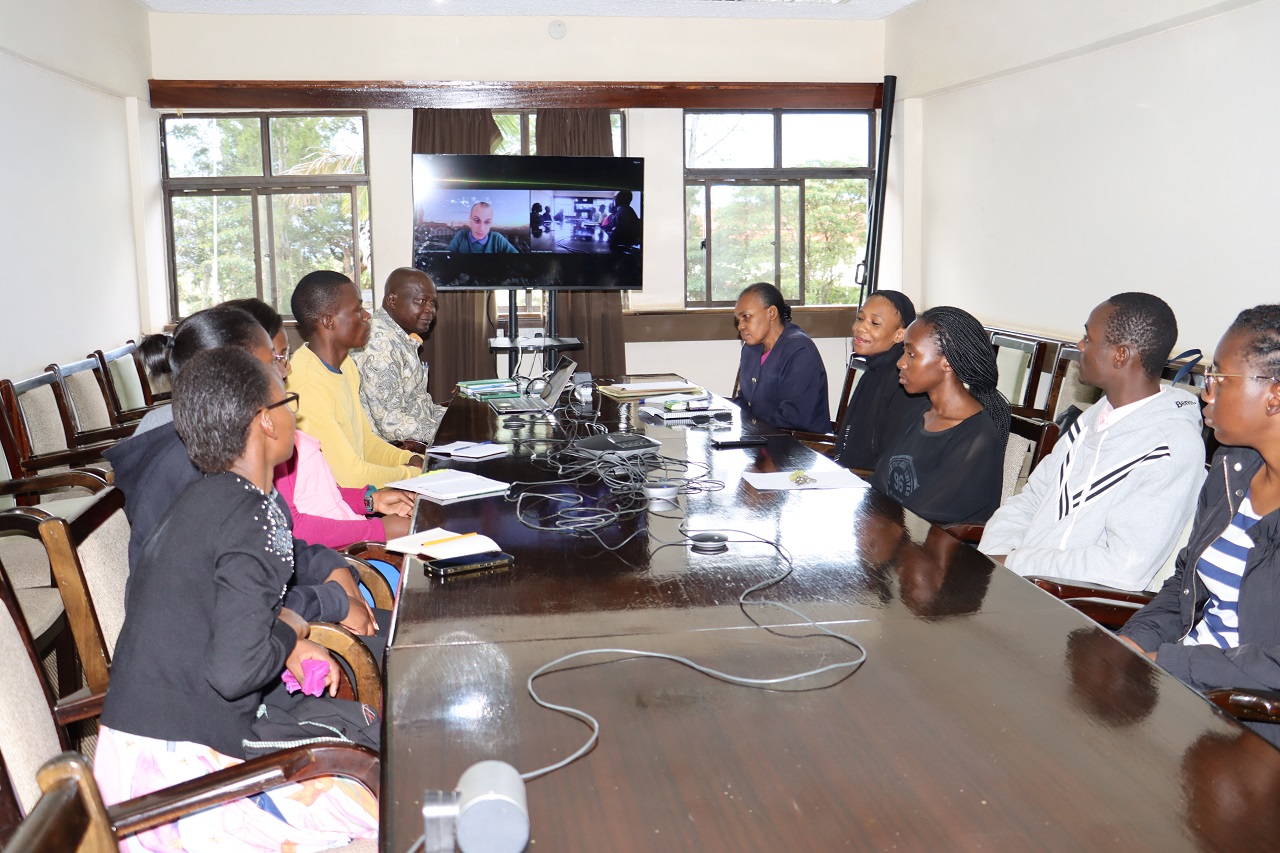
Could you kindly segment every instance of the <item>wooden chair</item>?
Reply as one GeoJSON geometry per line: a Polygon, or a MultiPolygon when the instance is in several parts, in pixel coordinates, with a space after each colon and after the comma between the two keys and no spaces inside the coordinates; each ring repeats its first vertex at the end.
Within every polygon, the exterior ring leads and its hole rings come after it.
{"type": "Polygon", "coordinates": [[[83,757],[67,755],[66,723],[95,716],[101,711],[101,695],[80,702],[55,704],[46,684],[40,678],[30,635],[6,579],[0,571],[0,652],[7,663],[0,684],[0,765],[0,840],[8,851],[116,850],[123,837],[169,823],[196,811],[252,795],[286,783],[326,776],[341,776],[363,784],[377,797],[379,790],[379,758],[372,750],[349,745],[298,747],[269,755],[110,807],[105,809],[83,757]]]}
{"type": "MultiPolygon", "coordinates": [[[[125,616],[125,588],[129,573],[128,550],[130,527],[124,512],[124,493],[109,487],[80,512],[64,519],[35,506],[0,514],[0,530],[38,538],[44,545],[66,612],[89,693],[104,693],[109,682],[110,663],[125,616]]],[[[350,632],[338,625],[312,623],[312,638],[347,661],[355,677],[354,693],[372,705],[380,705],[381,693],[379,667],[371,652],[350,632]]],[[[367,563],[348,558],[356,567],[362,583],[369,589],[377,606],[390,609],[393,597],[385,578],[367,563]]]]}
{"type": "Polygon", "coordinates": [[[151,410],[168,402],[171,396],[168,390],[162,390],[153,386],[137,354],[136,344],[131,339],[123,345],[107,351],[97,350],[90,355],[98,362],[115,422],[119,424],[138,420],[151,410]]]}
{"type": "Polygon", "coordinates": [[[106,442],[116,442],[128,437],[135,431],[136,423],[116,424],[98,360],[91,357],[66,365],[49,364],[45,369],[56,374],[64,392],[57,397],[65,407],[64,421],[70,425],[72,446],[79,447],[106,442]]]}
{"type": "Polygon", "coordinates": [[[1030,418],[1048,419],[1048,410],[1045,405],[1036,405],[1041,375],[1045,370],[1051,347],[1056,355],[1057,343],[1044,339],[1000,331],[992,333],[992,345],[996,356],[999,375],[998,389],[1009,399],[1013,413],[1030,418]]]}
{"type": "MultiPolygon", "coordinates": [[[[1029,418],[1012,414],[1009,438],[1005,452],[1002,488],[1002,502],[1018,492],[1033,469],[1051,452],[1058,437],[1058,427],[1050,421],[1029,418]]],[[[955,524],[944,528],[952,535],[968,543],[977,545],[986,526],[975,524],[955,524]]]]}
{"type": "Polygon", "coordinates": [[[1079,368],[1080,350],[1073,345],[1064,344],[1059,351],[1046,405],[1048,412],[1047,418],[1055,421],[1073,404],[1082,411],[1101,399],[1102,394],[1101,389],[1081,383],[1079,379],[1079,368]]]}
{"type": "Polygon", "coordinates": [[[68,419],[69,406],[62,399],[63,389],[56,371],[47,371],[37,376],[17,382],[0,378],[0,400],[13,442],[12,453],[9,463],[11,471],[20,476],[31,476],[42,473],[89,465],[108,467],[101,455],[113,442],[79,446],[75,442],[75,429],[68,419]]]}

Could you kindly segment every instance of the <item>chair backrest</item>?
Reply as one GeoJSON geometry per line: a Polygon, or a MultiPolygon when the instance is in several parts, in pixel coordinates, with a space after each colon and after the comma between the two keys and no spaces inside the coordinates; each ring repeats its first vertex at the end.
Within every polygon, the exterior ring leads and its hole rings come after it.
{"type": "Polygon", "coordinates": [[[1005,451],[1002,488],[1002,503],[1021,490],[1031,472],[1051,451],[1058,437],[1059,431],[1057,425],[1050,421],[1011,415],[1010,436],[1005,451]]]}
{"type": "Polygon", "coordinates": [[[63,414],[69,409],[62,400],[62,387],[56,371],[47,371],[40,375],[15,382],[0,379],[0,394],[10,419],[10,425],[20,454],[24,460],[37,456],[68,450],[73,444],[74,429],[63,414]]]}
{"type": "Polygon", "coordinates": [[[144,371],[135,356],[136,344],[131,340],[123,345],[107,351],[96,350],[92,355],[100,364],[107,391],[113,407],[118,412],[142,409],[152,405],[150,388],[144,371]]]}
{"type": "Polygon", "coordinates": [[[58,375],[64,391],[61,398],[67,407],[67,417],[76,433],[108,429],[115,425],[99,363],[95,358],[87,358],[67,365],[50,364],[46,369],[58,375]]]}
{"type": "Polygon", "coordinates": [[[1008,399],[1014,412],[1029,417],[1044,417],[1048,414],[1045,408],[1037,405],[1040,378],[1045,369],[1050,347],[1049,340],[1020,336],[1005,332],[994,332],[992,336],[992,345],[996,356],[998,371],[998,388],[1008,399]]]}
{"type": "Polygon", "coordinates": [[[862,374],[867,368],[866,360],[851,352],[848,358],[846,368],[846,374],[838,406],[833,424],[834,430],[839,430],[844,418],[853,391],[862,374]]]}
{"type": "Polygon", "coordinates": [[[54,722],[52,697],[40,671],[30,634],[7,577],[0,566],[0,655],[5,663],[0,681],[0,751],[8,778],[0,779],[6,791],[0,793],[15,799],[24,813],[29,813],[41,795],[36,779],[37,771],[46,760],[67,748],[66,734],[54,722]]]}
{"type": "Polygon", "coordinates": [[[39,518],[37,534],[45,547],[56,583],[63,599],[67,617],[88,685],[93,692],[105,691],[108,683],[110,662],[124,621],[125,588],[128,578],[128,545],[130,527],[124,512],[124,495],[118,489],[108,488],[99,493],[95,499],[69,518],[58,517],[42,508],[28,508],[28,514],[39,518]]]}
{"type": "Polygon", "coordinates": [[[1065,345],[1060,348],[1052,382],[1046,405],[1049,419],[1056,420],[1073,404],[1083,411],[1102,398],[1102,392],[1099,388],[1081,383],[1079,366],[1080,352],[1075,346],[1065,345]]]}

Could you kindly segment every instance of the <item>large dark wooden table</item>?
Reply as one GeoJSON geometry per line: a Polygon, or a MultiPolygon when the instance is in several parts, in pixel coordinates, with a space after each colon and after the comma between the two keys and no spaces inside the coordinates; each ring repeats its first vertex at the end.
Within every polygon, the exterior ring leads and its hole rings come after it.
{"type": "MultiPolygon", "coordinates": [[[[796,672],[848,657],[850,648],[816,633],[780,608],[738,606],[740,591],[781,571],[777,553],[751,536],[777,539],[794,558],[795,573],[765,594],[862,641],[869,657],[859,672],[825,689],[765,691],[729,685],[668,662],[646,659],[565,669],[537,682],[546,700],[584,709],[602,722],[600,742],[588,757],[527,785],[533,851],[566,851],[1091,850],[1263,849],[1273,845],[1280,804],[1280,753],[1068,607],[872,491],[757,492],[739,480],[743,471],[832,465],[788,437],[774,437],[763,450],[712,450],[707,429],[644,425],[633,406],[604,403],[603,421],[658,437],[665,454],[708,465],[726,489],[682,498],[688,528],[726,530],[735,540],[726,554],[704,555],[659,544],[678,540],[677,520],[648,516],[648,531],[612,555],[593,542],[524,528],[501,497],[440,507],[421,501],[414,526],[484,531],[518,559],[512,571],[443,581],[405,573],[388,657],[381,849],[404,853],[422,833],[421,799],[424,789],[451,789],[468,765],[494,757],[529,772],[576,751],[589,732],[581,723],[535,706],[524,686],[533,669],[570,651],[623,646],[685,655],[714,668],[758,678],[796,672]]],[[[487,407],[459,397],[450,406],[438,440],[550,436],[551,426],[506,429],[487,407]]],[[[508,481],[548,478],[527,460],[536,443],[507,458],[463,466],[508,481]]],[[[635,530],[636,520],[605,536],[612,544],[635,530]]],[[[734,425],[747,433],[775,433],[767,424],[734,425]]]]}

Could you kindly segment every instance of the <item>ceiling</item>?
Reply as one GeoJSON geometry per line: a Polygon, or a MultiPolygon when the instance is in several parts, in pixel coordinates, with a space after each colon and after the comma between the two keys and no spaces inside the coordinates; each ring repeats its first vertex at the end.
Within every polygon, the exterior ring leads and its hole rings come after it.
{"type": "Polygon", "coordinates": [[[919,0],[138,0],[155,12],[245,15],[369,15],[574,17],[756,18],[854,20],[875,20],[882,19],[919,0]]]}

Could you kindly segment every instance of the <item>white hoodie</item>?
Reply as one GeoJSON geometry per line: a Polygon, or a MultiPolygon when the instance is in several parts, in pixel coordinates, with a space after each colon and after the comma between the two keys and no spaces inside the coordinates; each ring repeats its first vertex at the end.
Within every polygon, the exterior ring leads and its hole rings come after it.
{"type": "Polygon", "coordinates": [[[1023,491],[1009,499],[988,522],[978,550],[990,555],[1006,555],[1005,565],[1022,575],[1038,575],[1089,582],[1126,590],[1144,590],[1168,557],[1193,510],[1205,470],[1199,400],[1181,388],[1164,388],[1111,426],[1098,428],[1099,417],[1109,406],[1105,398],[1084,412],[1032,473],[1023,491]]]}

